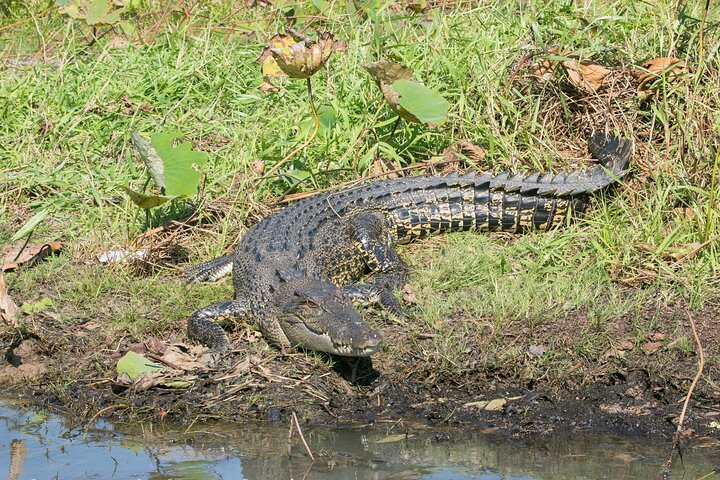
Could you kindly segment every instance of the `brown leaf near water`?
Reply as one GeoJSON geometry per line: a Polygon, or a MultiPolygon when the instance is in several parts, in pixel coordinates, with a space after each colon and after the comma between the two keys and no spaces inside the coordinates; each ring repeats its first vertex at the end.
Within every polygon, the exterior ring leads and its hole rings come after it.
{"type": "Polygon", "coordinates": [[[642,64],[643,70],[637,68],[634,73],[639,82],[637,89],[638,93],[646,94],[654,79],[660,78],[664,74],[669,79],[678,75],[687,69],[686,63],[681,59],[674,57],[659,57],[650,60],[642,64]]]}
{"type": "Polygon", "coordinates": [[[202,354],[208,350],[206,347],[196,346],[191,347],[187,353],[176,345],[171,345],[159,359],[159,360],[172,368],[187,371],[196,371],[205,369],[208,365],[207,361],[202,359],[202,354]]]}
{"type": "Polygon", "coordinates": [[[15,318],[17,307],[13,300],[7,293],[3,274],[0,270],[0,320],[3,320],[7,324],[16,327],[17,325],[15,318]]]}
{"type": "Polygon", "coordinates": [[[32,265],[40,261],[48,255],[52,253],[58,253],[61,249],[61,243],[56,241],[40,244],[30,244],[23,248],[25,242],[20,242],[4,254],[1,261],[2,265],[1,271],[12,271],[18,268],[18,266],[23,264],[32,265]]]}
{"type": "Polygon", "coordinates": [[[570,82],[578,89],[587,93],[596,93],[603,84],[604,79],[610,72],[610,70],[595,62],[588,61],[568,60],[562,63],[568,75],[570,82]]]}

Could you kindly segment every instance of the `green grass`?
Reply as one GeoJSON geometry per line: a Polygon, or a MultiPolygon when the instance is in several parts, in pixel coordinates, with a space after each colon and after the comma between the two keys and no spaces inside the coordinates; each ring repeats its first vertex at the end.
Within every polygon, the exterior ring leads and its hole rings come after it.
{"type": "MultiPolygon", "coordinates": [[[[0,18],[0,51],[7,64],[33,56],[30,66],[6,66],[0,79],[0,243],[4,243],[35,211],[46,207],[51,214],[35,233],[32,241],[57,238],[65,244],[64,258],[7,277],[12,296],[25,303],[49,295],[70,322],[102,315],[111,330],[137,335],[159,328],[212,300],[229,296],[229,286],[185,287],[179,278],[160,271],[144,277],[134,271],[90,265],[102,249],[122,248],[144,231],[145,218],[117,187],[123,184],[140,190],[147,176],[129,141],[131,128],[147,134],[163,129],[176,129],[198,149],[210,153],[203,200],[225,199],[223,215],[215,216],[202,205],[203,230],[194,230],[179,237],[193,263],[221,254],[253,222],[268,212],[257,205],[290,189],[313,190],[354,178],[353,169],[366,176],[378,156],[389,169],[429,160],[460,139],[483,146],[488,156],[476,169],[556,170],[578,166],[567,151],[577,154],[588,126],[571,95],[557,87],[565,81],[559,68],[548,84],[509,83],[511,66],[526,52],[560,46],[609,65],[632,67],[656,56],[678,56],[691,66],[690,72],[667,83],[646,102],[627,92],[609,100],[614,116],[595,120],[635,139],[632,181],[595,205],[587,220],[562,231],[527,236],[515,242],[469,234],[454,234],[412,250],[413,287],[422,299],[416,309],[421,326],[439,334],[431,345],[453,364],[457,338],[518,324],[532,328],[561,316],[583,311],[587,319],[585,340],[577,340],[588,357],[600,352],[611,324],[623,315],[631,315],[639,338],[651,328],[639,307],[658,298],[679,299],[695,307],[718,300],[720,257],[717,241],[708,242],[692,258],[673,263],[668,255],[719,235],[717,205],[710,205],[710,180],[720,123],[718,37],[719,7],[712,4],[705,26],[703,65],[698,63],[699,22],[704,2],[693,2],[678,13],[669,0],[595,2],[586,8],[567,2],[512,2],[496,0],[431,10],[426,16],[381,9],[378,24],[345,14],[343,2],[334,4],[323,24],[350,45],[312,79],[317,106],[330,105],[337,113],[337,125],[321,134],[281,170],[283,177],[250,192],[257,177],[251,166],[261,159],[268,169],[308,135],[312,127],[304,82],[284,80],[281,95],[263,95],[257,58],[268,35],[282,29],[282,13],[292,5],[236,11],[224,2],[210,2],[184,18],[178,9],[163,16],[166,2],[147,1],[140,7],[138,24],[146,40],[112,48],[110,33],[88,47],[87,26],[59,15],[54,8],[34,19],[28,16],[45,8],[43,1],[25,8],[13,3],[10,14],[0,18]],[[436,129],[401,124],[394,139],[387,139],[394,117],[361,64],[376,59],[380,51],[415,69],[417,79],[443,93],[451,105],[448,123],[436,129]],[[453,318],[466,319],[462,332],[454,330],[453,318]]],[[[311,2],[298,3],[297,15],[315,15],[311,2]]]]}

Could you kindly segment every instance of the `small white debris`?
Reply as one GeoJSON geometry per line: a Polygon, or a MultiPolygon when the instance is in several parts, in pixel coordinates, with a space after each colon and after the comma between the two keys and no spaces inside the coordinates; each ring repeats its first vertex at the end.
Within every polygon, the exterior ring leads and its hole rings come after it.
{"type": "Polygon", "coordinates": [[[109,250],[102,253],[98,258],[99,262],[104,264],[109,263],[119,263],[125,261],[130,261],[136,259],[144,259],[147,255],[147,251],[119,251],[109,250]]]}

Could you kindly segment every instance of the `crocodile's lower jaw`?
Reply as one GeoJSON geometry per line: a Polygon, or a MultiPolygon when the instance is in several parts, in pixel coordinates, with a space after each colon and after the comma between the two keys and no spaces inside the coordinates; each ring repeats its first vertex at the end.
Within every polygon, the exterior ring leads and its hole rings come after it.
{"type": "Polygon", "coordinates": [[[357,357],[368,357],[376,353],[382,349],[383,345],[384,344],[380,343],[379,344],[367,347],[361,348],[354,347],[350,345],[335,345],[335,352],[330,352],[336,355],[344,356],[357,357]]]}

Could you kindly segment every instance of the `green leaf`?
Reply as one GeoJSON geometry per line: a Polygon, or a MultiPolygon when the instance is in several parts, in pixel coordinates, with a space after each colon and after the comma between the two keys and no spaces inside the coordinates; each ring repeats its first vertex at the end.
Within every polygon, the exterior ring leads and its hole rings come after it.
{"type": "Polygon", "coordinates": [[[181,135],[177,132],[159,132],[151,136],[151,143],[162,160],[164,168],[164,175],[166,184],[164,194],[171,197],[191,196],[197,192],[201,174],[194,169],[192,165],[203,166],[207,161],[207,153],[193,151],[189,142],[180,143],[176,148],[172,146],[172,141],[181,135]]]}
{"type": "Polygon", "coordinates": [[[118,375],[127,374],[131,381],[133,381],[141,375],[145,373],[151,373],[162,369],[163,367],[160,365],[151,361],[145,357],[129,350],[123,357],[118,360],[116,367],[118,375]]]}
{"type": "Polygon", "coordinates": [[[81,7],[80,0],[59,0],[55,2],[59,9],[60,12],[69,16],[74,19],[84,19],[86,16],[86,11],[81,11],[81,7]]]}
{"type": "Polygon", "coordinates": [[[150,142],[143,137],[136,131],[133,130],[131,132],[131,139],[133,144],[137,150],[151,177],[162,193],[165,187],[164,166],[162,160],[150,142]]]}
{"type": "Polygon", "coordinates": [[[23,238],[31,233],[38,225],[41,222],[47,217],[49,213],[47,209],[43,209],[37,213],[31,218],[15,233],[11,239],[11,242],[15,242],[23,238]]]}
{"type": "Polygon", "coordinates": [[[104,21],[111,7],[108,2],[108,0],[91,0],[87,6],[87,15],[85,20],[88,25],[95,25],[105,23],[104,21]]]}
{"type": "Polygon", "coordinates": [[[137,29],[135,25],[130,22],[126,20],[119,22],[119,26],[125,36],[130,37],[131,37],[137,34],[137,29]]]}
{"type": "Polygon", "coordinates": [[[399,95],[398,105],[406,110],[423,123],[431,125],[438,125],[443,123],[447,120],[446,116],[449,108],[449,103],[437,92],[417,82],[406,80],[398,80],[387,87],[392,91],[399,95]]]}
{"type": "Polygon", "coordinates": [[[127,187],[121,185],[120,188],[123,189],[133,202],[145,210],[151,209],[161,205],[174,198],[175,197],[171,197],[151,194],[149,195],[137,192],[127,187]]]}
{"type": "Polygon", "coordinates": [[[327,1],[323,0],[311,0],[313,5],[317,10],[321,12],[325,11],[328,7],[328,5],[327,1]]]}
{"type": "Polygon", "coordinates": [[[20,306],[21,311],[26,314],[32,314],[41,312],[53,306],[53,303],[51,299],[47,297],[45,297],[40,300],[36,302],[30,304],[26,303],[20,306]]]}
{"type": "Polygon", "coordinates": [[[336,112],[332,106],[326,105],[321,105],[317,110],[317,114],[319,118],[320,127],[319,127],[321,131],[327,131],[331,130],[335,126],[337,118],[336,112]]]}

